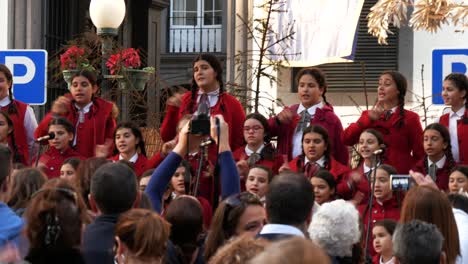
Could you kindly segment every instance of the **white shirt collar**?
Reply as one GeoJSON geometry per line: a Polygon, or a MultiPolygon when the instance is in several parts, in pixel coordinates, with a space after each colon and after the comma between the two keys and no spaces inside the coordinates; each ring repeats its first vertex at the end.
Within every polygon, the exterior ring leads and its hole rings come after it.
{"type": "MultiPolygon", "coordinates": [[[[323,168],[325,164],[325,156],[322,156],[320,159],[315,162],[315,163],[319,165],[323,168]]],[[[310,162],[311,162],[306,156],[305,158],[304,165],[310,162]]]]}
{"type": "Polygon", "coordinates": [[[379,259],[379,263],[382,264],[393,264],[394,262],[394,257],[393,257],[387,262],[383,262],[383,260],[382,255],[379,259]]]}
{"type": "Polygon", "coordinates": [[[277,224],[268,224],[264,226],[260,232],[260,234],[285,234],[297,236],[304,238],[305,238],[304,233],[297,228],[289,225],[277,224]]]}
{"type": "MultiPolygon", "coordinates": [[[[128,161],[133,163],[137,163],[136,162],[138,158],[138,153],[135,153],[128,161]]],[[[123,160],[124,159],[120,153],[119,156],[119,160],[123,160]]]]}
{"type": "MultiPolygon", "coordinates": [[[[441,169],[439,168],[443,168],[446,161],[446,156],[444,155],[439,161],[435,162],[435,163],[437,167],[437,168],[441,169]]],[[[434,163],[428,158],[427,157],[428,165],[429,166],[430,166],[434,163]]]]}
{"type": "Polygon", "coordinates": [[[245,147],[245,153],[248,155],[246,156],[250,156],[254,153],[258,153],[259,155],[264,147],[263,143],[257,150],[258,151],[253,151],[250,149],[249,148],[247,144],[245,147]]]}
{"type": "Polygon", "coordinates": [[[397,106],[394,107],[389,110],[392,114],[396,112],[396,109],[399,107],[397,106]]]}
{"type": "MultiPolygon", "coordinates": [[[[208,95],[208,99],[210,104],[210,107],[212,107],[216,105],[218,101],[219,97],[220,89],[218,88],[217,90],[206,93],[208,95]]],[[[201,90],[198,90],[197,105],[200,100],[200,98],[203,93],[201,90]]]]}
{"type": "Polygon", "coordinates": [[[76,103],[75,106],[78,110],[82,109],[85,114],[89,112],[90,110],[90,108],[93,104],[93,102],[91,102],[82,108],[80,108],[76,103]]]}
{"type": "Polygon", "coordinates": [[[8,95],[6,97],[1,100],[0,101],[0,107],[4,107],[10,104],[11,102],[11,101],[8,95]]]}
{"type": "MultiPolygon", "coordinates": [[[[321,102],[318,103],[308,108],[307,109],[308,113],[312,116],[314,116],[317,109],[323,107],[323,103],[321,102]]],[[[306,109],[301,103],[298,108],[297,110],[297,114],[301,114],[302,111],[306,109]]]]}
{"type": "Polygon", "coordinates": [[[466,109],[464,105],[462,108],[461,108],[456,112],[454,112],[451,108],[450,113],[449,117],[450,116],[451,117],[455,116],[460,118],[463,117],[464,114],[466,109]]]}
{"type": "Polygon", "coordinates": [[[363,171],[364,173],[368,173],[372,168],[367,166],[364,161],[363,166],[363,171]]]}

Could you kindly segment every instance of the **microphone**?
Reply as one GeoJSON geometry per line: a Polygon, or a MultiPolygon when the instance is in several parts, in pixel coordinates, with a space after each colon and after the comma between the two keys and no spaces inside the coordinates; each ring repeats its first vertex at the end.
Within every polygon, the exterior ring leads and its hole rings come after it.
{"type": "Polygon", "coordinates": [[[373,152],[374,155],[379,155],[383,153],[383,150],[381,149],[379,149],[373,152]]]}
{"type": "Polygon", "coordinates": [[[55,138],[55,133],[52,132],[48,134],[48,135],[40,137],[35,140],[35,142],[40,142],[53,139],[55,138]]]}

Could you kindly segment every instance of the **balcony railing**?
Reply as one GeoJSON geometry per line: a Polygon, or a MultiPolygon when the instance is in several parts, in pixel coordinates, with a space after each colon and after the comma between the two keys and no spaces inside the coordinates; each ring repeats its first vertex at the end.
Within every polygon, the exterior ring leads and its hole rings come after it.
{"type": "Polygon", "coordinates": [[[222,24],[204,25],[207,21],[221,21],[221,17],[208,20],[202,17],[185,18],[177,17],[170,17],[169,26],[170,24],[169,30],[168,53],[187,53],[210,52],[222,52],[222,24]],[[189,22],[185,25],[174,25],[175,21],[179,21],[189,22]]]}

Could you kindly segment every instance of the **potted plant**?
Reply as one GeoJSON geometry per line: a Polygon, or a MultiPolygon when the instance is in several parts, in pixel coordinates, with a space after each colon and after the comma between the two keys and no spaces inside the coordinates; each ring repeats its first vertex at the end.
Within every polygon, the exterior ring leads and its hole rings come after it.
{"type": "Polygon", "coordinates": [[[121,89],[127,89],[131,86],[138,90],[143,90],[146,84],[150,77],[155,71],[155,67],[145,67],[141,69],[141,59],[139,55],[139,51],[133,48],[128,48],[110,56],[105,65],[109,68],[111,75],[122,75],[124,80],[119,83],[121,89]]]}
{"type": "Polygon", "coordinates": [[[88,55],[85,48],[79,47],[75,45],[71,45],[60,57],[61,68],[64,80],[66,81],[69,89],[70,89],[72,76],[77,72],[83,69],[87,69],[93,71],[96,69],[90,64],[88,59],[88,55]]]}

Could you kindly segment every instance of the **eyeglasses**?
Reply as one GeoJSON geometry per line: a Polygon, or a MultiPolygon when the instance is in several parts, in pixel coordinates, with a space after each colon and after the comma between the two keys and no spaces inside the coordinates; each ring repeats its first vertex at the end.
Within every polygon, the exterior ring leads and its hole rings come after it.
{"type": "Polygon", "coordinates": [[[259,125],[255,125],[253,126],[245,126],[244,125],[243,130],[247,132],[251,130],[252,128],[254,131],[258,131],[262,129],[263,129],[263,127],[259,125]]]}

